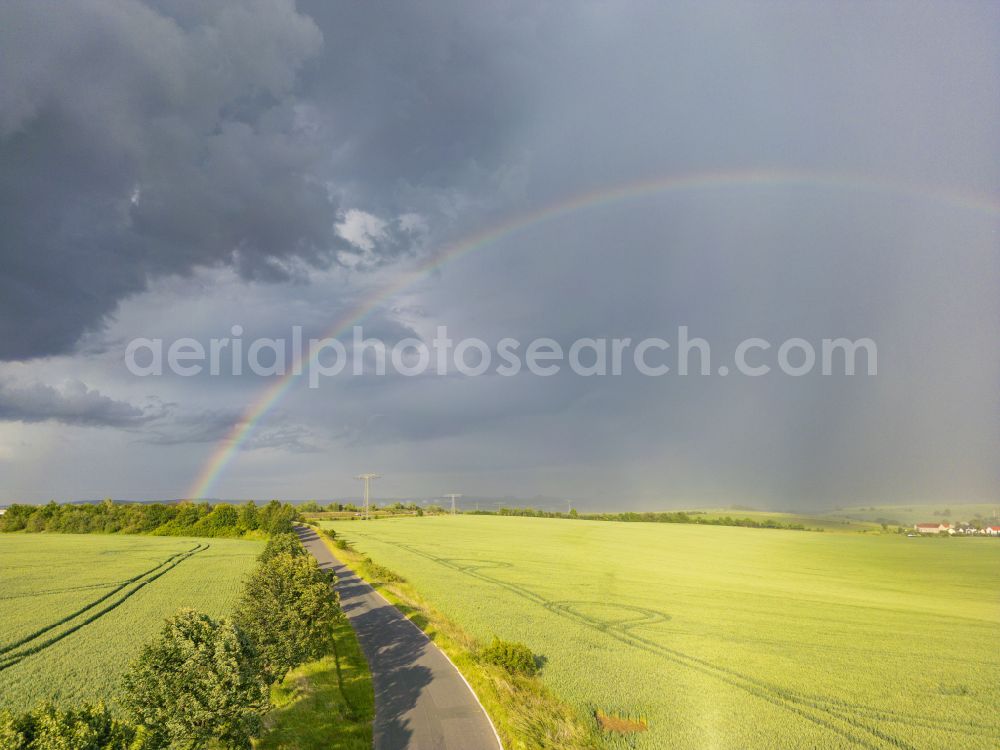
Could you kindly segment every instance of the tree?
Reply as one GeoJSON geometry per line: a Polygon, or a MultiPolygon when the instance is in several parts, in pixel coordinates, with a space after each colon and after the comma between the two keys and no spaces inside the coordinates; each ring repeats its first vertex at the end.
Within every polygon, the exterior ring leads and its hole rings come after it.
{"type": "Polygon", "coordinates": [[[294,667],[322,656],[332,649],[334,627],[341,615],[336,593],[332,589],[332,578],[321,570],[312,556],[280,553],[261,563],[246,583],[243,596],[234,615],[234,621],[247,634],[260,662],[260,669],[269,683],[279,681],[294,667]]]}
{"type": "Polygon", "coordinates": [[[201,748],[214,739],[229,748],[250,748],[250,737],[260,732],[262,715],[268,708],[268,695],[250,645],[244,634],[232,622],[212,620],[208,615],[187,609],[168,619],[158,639],[146,646],[124,679],[124,704],[136,721],[148,730],[155,746],[181,750],[201,748]]]}
{"type": "Polygon", "coordinates": [[[22,723],[10,712],[5,710],[0,712],[0,747],[7,748],[14,750],[20,750],[27,747],[27,739],[22,729],[22,723]]]}
{"type": "Polygon", "coordinates": [[[293,531],[293,522],[301,520],[300,514],[293,506],[281,503],[276,500],[272,500],[259,511],[259,527],[270,534],[285,533],[293,531]]]}
{"type": "Polygon", "coordinates": [[[259,526],[259,517],[257,509],[253,501],[249,501],[239,509],[238,525],[245,530],[256,530],[259,526]]]}
{"type": "Polygon", "coordinates": [[[298,538],[294,533],[280,533],[270,537],[263,551],[258,557],[258,562],[263,564],[282,554],[293,556],[305,556],[307,553],[298,538]]]}
{"type": "Polygon", "coordinates": [[[0,516],[0,531],[9,532],[18,531],[24,529],[28,518],[34,510],[33,506],[18,504],[13,504],[8,507],[4,515],[0,516]]]}
{"type": "Polygon", "coordinates": [[[234,529],[238,522],[238,512],[233,506],[226,504],[217,504],[213,509],[210,515],[206,517],[205,521],[215,528],[222,529],[234,529]]]}
{"type": "Polygon", "coordinates": [[[187,501],[185,501],[177,505],[177,514],[174,520],[177,526],[183,527],[192,526],[201,518],[200,506],[187,501]]]}
{"type": "Polygon", "coordinates": [[[65,710],[50,703],[34,711],[16,716],[8,711],[0,712],[0,747],[4,750],[153,750],[153,746],[144,732],[114,718],[104,704],[93,706],[86,704],[65,710]]]}
{"type": "Polygon", "coordinates": [[[35,510],[28,518],[26,524],[26,531],[34,533],[45,531],[46,527],[46,516],[42,510],[35,510]]]}

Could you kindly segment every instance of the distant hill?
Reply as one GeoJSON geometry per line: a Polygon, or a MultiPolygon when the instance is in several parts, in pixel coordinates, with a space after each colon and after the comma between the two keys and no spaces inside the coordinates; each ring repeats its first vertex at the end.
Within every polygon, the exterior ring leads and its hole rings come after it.
{"type": "Polygon", "coordinates": [[[993,520],[996,515],[1000,515],[1000,502],[994,504],[972,503],[949,503],[943,502],[934,504],[903,504],[842,507],[826,511],[822,514],[831,518],[903,525],[910,525],[921,522],[945,521],[954,522],[968,522],[976,518],[984,520],[993,520]]]}

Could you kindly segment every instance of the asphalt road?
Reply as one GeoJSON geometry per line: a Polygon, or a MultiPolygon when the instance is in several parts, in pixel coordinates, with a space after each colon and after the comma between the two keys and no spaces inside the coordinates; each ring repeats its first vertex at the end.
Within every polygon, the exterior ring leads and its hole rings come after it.
{"type": "Polygon", "coordinates": [[[323,569],[335,569],[342,608],[352,624],[371,669],[375,697],[374,750],[502,750],[489,719],[471,689],[441,650],[421,631],[334,556],[311,527],[298,527],[299,537],[323,569]]]}

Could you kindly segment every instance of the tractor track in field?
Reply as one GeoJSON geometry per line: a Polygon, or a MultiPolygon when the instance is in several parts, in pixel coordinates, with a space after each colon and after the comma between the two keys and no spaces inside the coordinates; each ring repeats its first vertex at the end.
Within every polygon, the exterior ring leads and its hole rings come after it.
{"type": "Polygon", "coordinates": [[[513,567],[509,562],[489,560],[441,557],[400,542],[377,540],[436,563],[462,574],[508,591],[559,616],[609,636],[627,645],[653,654],[721,681],[744,692],[797,715],[867,750],[878,750],[886,746],[907,750],[917,750],[914,745],[874,724],[888,722],[965,734],[982,734],[983,726],[962,725],[945,719],[937,720],[924,716],[914,716],[820,696],[795,692],[781,686],[663,645],[632,631],[636,628],[660,624],[670,620],[670,615],[654,610],[628,605],[615,605],[620,609],[626,610],[627,620],[604,620],[582,611],[581,606],[607,606],[609,602],[552,601],[523,586],[498,579],[481,571],[492,569],[513,567]]]}
{"type": "MultiPolygon", "coordinates": [[[[124,581],[118,580],[98,583],[41,590],[17,594],[6,595],[0,596],[0,601],[9,600],[31,598],[53,594],[104,588],[109,588],[124,583],[124,581]]],[[[0,653],[6,650],[8,647],[0,648],[0,653]]]]}
{"type": "Polygon", "coordinates": [[[40,652],[95,621],[118,607],[146,586],[159,578],[189,558],[208,549],[211,545],[199,543],[190,549],[173,554],[153,567],[124,581],[107,593],[69,614],[0,649],[0,672],[19,663],[24,659],[40,652]],[[33,643],[47,634],[63,625],[69,623],[86,614],[83,620],[39,642],[33,643]],[[118,598],[111,598],[124,591],[118,598]],[[109,603],[95,610],[110,599],[109,603]]]}

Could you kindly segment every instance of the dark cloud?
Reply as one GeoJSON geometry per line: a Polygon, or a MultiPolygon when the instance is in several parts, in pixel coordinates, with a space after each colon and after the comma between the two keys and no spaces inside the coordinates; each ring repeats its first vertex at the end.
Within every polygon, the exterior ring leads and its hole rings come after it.
{"type": "MultiPolygon", "coordinates": [[[[244,416],[239,412],[223,410],[208,410],[195,412],[176,412],[161,420],[145,432],[142,441],[154,445],[167,446],[206,443],[217,443],[226,438],[244,416]]],[[[288,422],[279,414],[278,424],[255,429],[241,446],[244,451],[265,448],[275,448],[298,453],[310,453],[320,450],[321,439],[314,431],[305,426],[288,422]]]]}
{"type": "Polygon", "coordinates": [[[71,425],[101,427],[138,428],[162,416],[162,410],[158,404],[140,406],[108,397],[78,381],[69,381],[60,389],[40,383],[24,385],[0,381],[0,421],[35,422],[53,421],[71,425]]]}
{"type": "Polygon", "coordinates": [[[285,276],[284,264],[297,259],[317,262],[334,237],[330,224],[337,208],[307,169],[323,152],[296,108],[293,90],[298,69],[321,50],[322,34],[288,2],[169,4],[158,10],[136,2],[93,2],[67,6],[59,3],[27,2],[4,5],[0,27],[0,224],[5,228],[0,243],[0,359],[16,359],[66,351],[83,331],[99,326],[121,298],[143,289],[151,275],[188,272],[197,265],[233,263],[249,278],[285,276]]]}
{"type": "MultiPolygon", "coordinates": [[[[270,281],[294,277],[305,267],[341,262],[359,265],[335,227],[352,200],[383,213],[384,229],[360,264],[369,268],[407,252],[426,235],[427,225],[408,211],[445,214],[498,169],[512,115],[511,50],[482,44],[491,27],[470,9],[402,5],[390,12],[379,5],[352,2],[307,4],[297,10],[292,0],[243,0],[60,3],[29,0],[4,4],[0,19],[0,361],[68,352],[84,332],[100,329],[122,299],[145,289],[150,278],[206,266],[233,265],[246,279],[270,281]]],[[[502,38],[516,29],[496,28],[502,38]]]]}
{"type": "Polygon", "coordinates": [[[518,126],[533,109],[533,88],[526,83],[535,74],[530,65],[539,53],[550,14],[542,5],[505,1],[472,6],[460,0],[431,0],[419,3],[380,4],[307,0],[299,5],[323,30],[328,51],[321,65],[311,67],[303,77],[320,110],[343,132],[349,133],[335,157],[339,176],[371,200],[384,205],[412,199],[414,189],[431,188],[449,191],[496,179],[495,171],[509,162],[511,143],[518,126]]]}

